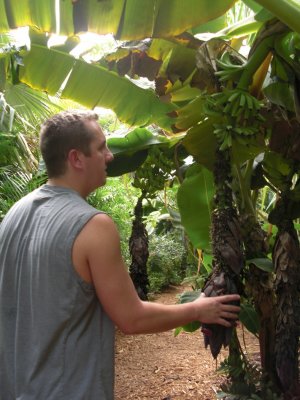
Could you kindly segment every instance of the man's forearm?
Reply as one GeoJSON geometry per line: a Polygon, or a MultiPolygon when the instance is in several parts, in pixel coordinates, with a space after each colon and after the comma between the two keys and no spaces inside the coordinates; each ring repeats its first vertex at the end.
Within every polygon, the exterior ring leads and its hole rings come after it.
{"type": "Polygon", "coordinates": [[[239,301],[239,295],[227,295],[216,297],[201,297],[190,303],[171,305],[166,305],[155,303],[141,301],[135,311],[130,314],[130,317],[127,321],[126,326],[120,327],[126,334],[147,333],[155,333],[169,330],[193,321],[198,321],[210,324],[210,323],[219,324],[229,327],[238,317],[239,307],[233,303],[239,301]]]}
{"type": "Polygon", "coordinates": [[[120,329],[127,334],[142,334],[163,332],[177,327],[183,325],[196,319],[196,308],[194,304],[190,303],[174,305],[167,305],[149,302],[141,302],[140,308],[139,312],[132,316],[132,321],[125,327],[120,329]]]}

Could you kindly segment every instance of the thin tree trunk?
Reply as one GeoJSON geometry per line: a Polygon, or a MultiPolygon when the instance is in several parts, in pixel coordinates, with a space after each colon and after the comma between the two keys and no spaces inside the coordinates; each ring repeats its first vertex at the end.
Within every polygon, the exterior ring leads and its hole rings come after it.
{"type": "Polygon", "coordinates": [[[129,247],[132,260],[131,264],[129,269],[131,277],[139,297],[143,300],[148,300],[148,289],[149,283],[147,269],[147,261],[149,256],[148,241],[148,234],[145,226],[142,219],[143,213],[142,202],[144,197],[143,193],[138,200],[134,210],[135,217],[132,226],[132,231],[131,236],[129,242],[129,247]]]}

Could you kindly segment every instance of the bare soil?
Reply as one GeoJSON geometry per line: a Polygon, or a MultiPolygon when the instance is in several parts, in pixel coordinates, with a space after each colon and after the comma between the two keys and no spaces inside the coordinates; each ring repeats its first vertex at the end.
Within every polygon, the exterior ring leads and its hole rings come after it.
{"type": "MultiPolygon", "coordinates": [[[[155,400],[185,400],[189,399],[200,400],[211,400],[216,399],[216,394],[225,378],[217,370],[221,363],[228,354],[228,350],[224,348],[217,360],[213,359],[209,350],[204,347],[202,335],[199,330],[193,333],[182,333],[175,338],[173,331],[156,334],[140,335],[125,335],[118,331],[116,337],[116,369],[115,400],[144,400],[148,399],[155,400]]],[[[168,304],[173,304],[177,302],[179,294],[186,290],[192,290],[185,287],[170,287],[167,291],[155,297],[152,301],[168,304]]],[[[259,348],[256,337],[240,329],[239,335],[243,336],[243,341],[246,345],[246,351],[251,353],[255,358],[259,358],[259,348]]]]}

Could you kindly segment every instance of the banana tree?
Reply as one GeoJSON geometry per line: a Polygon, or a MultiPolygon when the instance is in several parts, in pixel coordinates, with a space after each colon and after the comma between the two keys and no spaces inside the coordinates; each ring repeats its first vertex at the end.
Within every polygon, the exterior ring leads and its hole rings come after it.
{"type": "MultiPolygon", "coordinates": [[[[211,116],[219,114],[225,116],[227,124],[219,124],[214,132],[222,142],[221,149],[232,147],[234,141],[238,140],[246,145],[251,143],[250,137],[267,130],[271,119],[275,124],[276,118],[283,124],[282,116],[276,115],[277,106],[271,108],[274,113],[268,122],[262,119],[261,106],[251,95],[251,93],[261,98],[263,93],[271,103],[285,109],[285,117],[293,127],[297,137],[298,126],[297,122],[299,93],[297,83],[299,78],[298,47],[298,35],[290,31],[285,25],[277,22],[266,24],[259,33],[250,53],[248,61],[242,65],[236,56],[234,63],[232,55],[224,53],[218,64],[222,68],[217,74],[226,85],[221,94],[212,95],[211,106],[211,116]],[[276,80],[281,76],[285,76],[278,86],[276,80]],[[270,70],[270,76],[266,82],[266,70],[270,70]],[[264,91],[261,90],[264,83],[264,91]]],[[[255,267],[259,267],[259,260],[251,260],[249,272],[248,283],[251,289],[257,309],[261,316],[261,332],[260,339],[262,354],[262,363],[273,380],[287,396],[292,393],[298,393],[298,358],[299,332],[294,327],[298,320],[299,297],[296,293],[291,302],[290,294],[298,291],[299,281],[299,247],[292,220],[298,217],[297,211],[298,207],[296,197],[287,202],[286,195],[290,200],[292,183],[286,188],[280,187],[279,193],[282,197],[275,209],[281,209],[280,218],[276,220],[279,230],[273,254],[274,263],[277,277],[276,284],[277,303],[276,304],[277,320],[274,322],[274,301],[272,297],[272,286],[267,274],[260,273],[256,279],[257,272],[255,267]],[[289,314],[294,316],[288,321],[282,315],[284,310],[290,309],[289,314]],[[287,213],[287,204],[294,209],[293,217],[287,213]],[[293,250],[289,255],[288,260],[285,258],[287,246],[293,250]],[[255,287],[260,287],[260,293],[252,292],[255,287]],[[281,273],[286,270],[284,278],[281,273]],[[284,213],[288,214],[283,220],[284,213]],[[266,359],[266,350],[269,355],[266,359]],[[285,332],[291,332],[291,336],[285,332]]],[[[248,165],[238,167],[240,204],[239,204],[240,213],[248,210],[248,225],[250,215],[255,216],[253,204],[250,195],[249,157],[248,165]],[[244,167],[245,175],[241,174],[244,167]]],[[[244,243],[248,257],[266,257],[265,239],[252,218],[244,243]]],[[[295,162],[289,174],[296,179],[299,166],[295,162]]],[[[265,169],[270,168],[270,163],[267,164],[269,148],[265,148],[265,169]]],[[[289,154],[293,153],[292,148],[297,145],[297,141],[289,143],[289,154]]],[[[281,175],[278,162],[275,175],[281,175]]],[[[270,215],[271,221],[276,221],[270,215]]],[[[285,177],[288,181],[292,178],[285,177]]]]}

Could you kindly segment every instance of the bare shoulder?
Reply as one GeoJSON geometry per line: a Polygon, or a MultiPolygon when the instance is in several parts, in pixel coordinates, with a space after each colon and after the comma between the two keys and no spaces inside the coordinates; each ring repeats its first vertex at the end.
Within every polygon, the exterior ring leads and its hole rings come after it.
{"type": "Polygon", "coordinates": [[[101,213],[91,218],[84,227],[75,240],[72,252],[72,259],[74,267],[83,279],[89,282],[93,282],[92,274],[92,270],[97,269],[102,265],[109,262],[109,260],[120,255],[120,240],[117,228],[113,220],[107,215],[107,214],[101,213]]]}
{"type": "Polygon", "coordinates": [[[105,236],[110,235],[119,237],[118,231],[116,226],[114,222],[111,217],[104,213],[99,213],[90,219],[84,228],[81,232],[83,236],[88,236],[90,240],[92,238],[96,240],[100,238],[98,235],[102,235],[103,234],[105,236]]]}
{"type": "Polygon", "coordinates": [[[114,256],[120,252],[120,238],[118,230],[114,222],[111,217],[104,213],[99,213],[92,218],[86,225],[78,237],[78,242],[80,242],[82,246],[82,250],[88,259],[91,267],[92,267],[97,259],[97,265],[101,264],[99,260],[107,260],[108,257],[114,256]]]}
{"type": "Polygon", "coordinates": [[[114,227],[115,229],[115,224],[111,217],[105,213],[99,213],[97,214],[91,218],[87,224],[87,226],[101,229],[103,227],[109,228],[109,227],[113,228],[114,227]]]}

